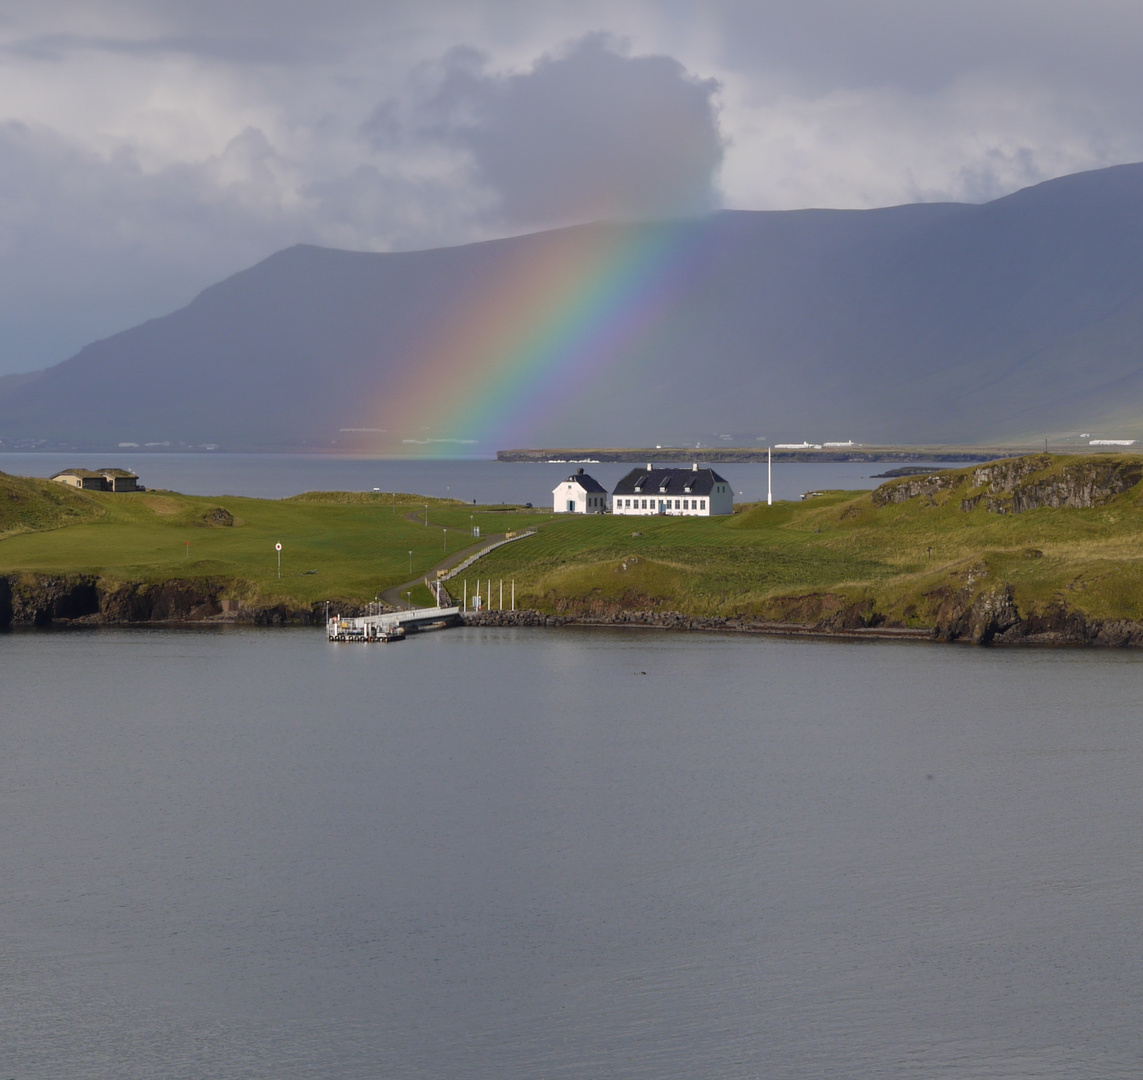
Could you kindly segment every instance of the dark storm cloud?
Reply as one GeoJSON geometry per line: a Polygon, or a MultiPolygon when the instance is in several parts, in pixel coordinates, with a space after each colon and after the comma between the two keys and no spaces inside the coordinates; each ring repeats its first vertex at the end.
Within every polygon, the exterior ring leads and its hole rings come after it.
{"type": "MultiPolygon", "coordinates": [[[[607,35],[591,34],[561,53],[542,57],[526,74],[487,74],[484,57],[470,49],[454,50],[446,60],[443,80],[424,106],[422,129],[469,151],[479,180],[498,193],[501,219],[512,226],[529,227],[595,219],[667,216],[707,211],[717,204],[716,176],[724,151],[716,113],[717,81],[692,78],[678,61],[666,56],[628,56],[607,35]]],[[[387,103],[376,112],[366,129],[381,142],[399,137],[402,122],[394,103],[387,103]]]]}

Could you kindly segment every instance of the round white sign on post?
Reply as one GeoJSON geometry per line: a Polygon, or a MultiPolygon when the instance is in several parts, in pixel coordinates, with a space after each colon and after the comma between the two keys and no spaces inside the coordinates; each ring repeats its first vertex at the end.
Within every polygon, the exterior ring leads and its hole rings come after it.
{"type": "Polygon", "coordinates": [[[282,549],[282,545],[279,541],[275,546],[276,549],[279,553],[282,549]]]}

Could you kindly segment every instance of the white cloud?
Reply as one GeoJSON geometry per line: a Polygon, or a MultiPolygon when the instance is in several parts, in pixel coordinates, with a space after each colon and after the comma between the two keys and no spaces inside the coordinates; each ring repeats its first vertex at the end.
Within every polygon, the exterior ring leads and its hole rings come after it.
{"type": "Polygon", "coordinates": [[[1143,158],[1143,137],[1133,128],[1111,124],[1097,101],[1060,94],[1051,88],[971,75],[923,98],[893,87],[833,91],[814,97],[786,96],[765,104],[746,101],[734,79],[727,84],[725,124],[735,133],[735,143],[722,175],[728,205],[745,208],[786,209],[805,207],[865,208],[917,201],[986,201],[1051,177],[1143,158]]]}

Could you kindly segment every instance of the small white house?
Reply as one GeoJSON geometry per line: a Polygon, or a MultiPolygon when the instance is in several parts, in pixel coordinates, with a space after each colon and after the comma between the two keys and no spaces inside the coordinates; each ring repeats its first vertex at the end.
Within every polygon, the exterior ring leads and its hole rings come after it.
{"type": "Polygon", "coordinates": [[[557,513],[605,513],[607,508],[607,494],[605,489],[580,467],[576,472],[558,485],[553,491],[553,511],[557,513]]]}
{"type": "Polygon", "coordinates": [[[620,480],[611,495],[612,513],[631,515],[713,516],[733,514],[733,490],[726,480],[710,468],[700,469],[697,463],[690,469],[655,468],[650,462],[646,468],[633,470],[620,480]]]}

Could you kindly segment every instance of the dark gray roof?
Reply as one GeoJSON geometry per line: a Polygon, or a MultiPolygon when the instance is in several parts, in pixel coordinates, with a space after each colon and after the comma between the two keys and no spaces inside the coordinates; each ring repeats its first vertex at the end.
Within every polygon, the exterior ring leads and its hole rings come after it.
{"type": "Polygon", "coordinates": [[[574,474],[568,477],[568,482],[573,482],[579,484],[587,493],[597,493],[606,494],[606,489],[601,485],[592,477],[584,472],[581,468],[574,474]]]}
{"type": "Polygon", "coordinates": [[[613,495],[657,495],[661,494],[674,496],[710,494],[716,483],[728,482],[711,468],[691,469],[665,468],[649,470],[642,468],[633,470],[621,479],[614,488],[613,495]],[[636,487],[642,488],[637,493],[636,487]]]}

